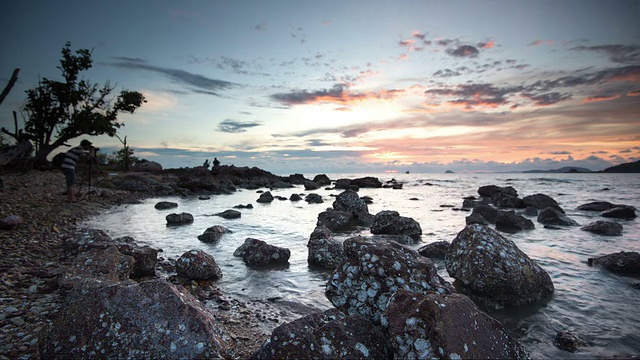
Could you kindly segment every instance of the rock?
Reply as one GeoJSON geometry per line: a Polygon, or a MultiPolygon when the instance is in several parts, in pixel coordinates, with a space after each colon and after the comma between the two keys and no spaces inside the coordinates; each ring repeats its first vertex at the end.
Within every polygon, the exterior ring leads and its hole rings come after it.
{"type": "Polygon", "coordinates": [[[528,207],[533,207],[539,210],[542,210],[549,207],[553,208],[564,214],[564,211],[554,199],[549,196],[544,194],[539,193],[533,195],[525,196],[522,200],[524,204],[528,207]]]}
{"type": "Polygon", "coordinates": [[[159,210],[163,210],[167,209],[174,208],[178,207],[178,204],[174,202],[163,201],[159,201],[161,202],[156,203],[154,207],[159,210]]]}
{"type": "Polygon", "coordinates": [[[312,181],[306,181],[305,180],[304,185],[305,190],[314,190],[319,189],[321,185],[312,181]]]}
{"type": "Polygon", "coordinates": [[[320,266],[327,269],[335,269],[345,258],[345,256],[342,243],[333,239],[333,235],[329,229],[323,226],[318,226],[313,232],[307,245],[308,249],[308,264],[313,265],[320,266]]]}
{"type": "Polygon", "coordinates": [[[201,200],[209,200],[212,198],[209,196],[199,196],[198,199],[201,200]]]}
{"type": "Polygon", "coordinates": [[[445,258],[447,251],[450,245],[450,243],[446,241],[438,241],[426,245],[422,247],[417,250],[420,255],[430,258],[443,259],[445,258]]]}
{"type": "Polygon", "coordinates": [[[324,202],[321,196],[317,194],[313,193],[311,193],[307,195],[304,200],[308,203],[311,204],[319,204],[324,202]]]}
{"type": "Polygon", "coordinates": [[[244,204],[240,204],[235,206],[234,207],[234,208],[241,209],[253,209],[253,205],[252,204],[242,205],[244,204]]]}
{"type": "Polygon", "coordinates": [[[490,222],[486,220],[483,216],[477,213],[472,213],[472,214],[468,216],[465,218],[465,222],[467,225],[474,224],[490,225],[490,222]]]}
{"type": "Polygon", "coordinates": [[[309,180],[305,178],[303,174],[291,174],[293,175],[289,175],[289,180],[288,178],[289,183],[294,184],[300,185],[303,184],[309,180]]]}
{"type": "Polygon", "coordinates": [[[606,236],[621,236],[622,234],[623,226],[616,222],[597,220],[599,221],[592,222],[585,226],[581,227],[581,230],[590,232],[606,236]]]}
{"type": "Polygon", "coordinates": [[[358,315],[348,316],[334,309],[329,309],[324,312],[311,314],[285,324],[278,326],[264,344],[250,358],[254,360],[267,359],[386,359],[391,358],[382,329],[373,325],[370,321],[358,315]]]}
{"type": "Polygon", "coordinates": [[[234,350],[233,344],[229,336],[223,332],[214,318],[204,305],[189,294],[162,280],[157,279],[144,282],[139,284],[131,281],[85,287],[82,291],[74,291],[67,299],[67,306],[59,311],[49,326],[44,328],[39,337],[40,357],[54,359],[107,358],[146,358],[193,359],[232,358],[234,350]]]}
{"type": "Polygon", "coordinates": [[[268,244],[264,241],[252,238],[247,238],[243,244],[234,251],[234,256],[242,257],[244,262],[249,266],[255,266],[282,265],[287,264],[290,257],[290,250],[285,248],[278,247],[268,244]]]}
{"type": "Polygon", "coordinates": [[[262,193],[256,201],[259,203],[271,203],[274,199],[273,195],[268,191],[263,193],[262,193]]]}
{"type": "Polygon", "coordinates": [[[229,209],[219,213],[214,214],[215,216],[219,216],[226,219],[237,219],[241,217],[241,212],[240,212],[236,210],[229,209]]]}
{"type": "Polygon", "coordinates": [[[21,216],[15,215],[10,215],[0,219],[0,230],[12,230],[23,224],[24,224],[24,220],[21,216]]]}
{"type": "Polygon", "coordinates": [[[526,206],[520,198],[506,191],[502,191],[497,193],[492,196],[492,200],[495,205],[500,208],[525,208],[526,206]]]}
{"type": "Polygon", "coordinates": [[[456,237],[449,248],[445,260],[446,269],[450,276],[459,282],[464,293],[488,307],[498,309],[509,306],[517,306],[537,302],[553,293],[554,287],[549,275],[523,252],[512,241],[507,239],[494,230],[486,226],[475,224],[466,226],[456,237]]]}
{"type": "Polygon", "coordinates": [[[523,212],[524,215],[534,217],[534,216],[537,217],[539,213],[537,208],[533,206],[528,206],[523,212]]]}
{"type": "Polygon", "coordinates": [[[414,239],[407,235],[391,235],[383,234],[381,235],[363,236],[367,239],[377,242],[385,242],[392,241],[396,242],[400,244],[408,245],[417,243],[419,240],[414,239]]]}
{"type": "Polygon", "coordinates": [[[474,207],[473,206],[472,214],[469,216],[476,214],[480,215],[487,221],[492,224],[495,224],[499,213],[499,210],[491,206],[483,204],[481,204],[474,207]]]}
{"type": "Polygon", "coordinates": [[[376,214],[371,229],[371,233],[374,234],[403,235],[407,235],[417,240],[422,234],[421,228],[418,222],[411,218],[400,216],[398,212],[394,211],[382,211],[376,214]]]}
{"type": "Polygon", "coordinates": [[[192,250],[184,253],[176,262],[176,269],[177,275],[183,278],[195,280],[215,280],[220,279],[223,275],[221,270],[212,256],[201,250],[192,250]]]}
{"type": "Polygon", "coordinates": [[[515,213],[512,209],[511,211],[501,211],[496,219],[496,229],[508,233],[516,233],[523,230],[527,230],[534,229],[535,227],[534,223],[530,220],[522,216],[515,213]]]}
{"type": "Polygon", "coordinates": [[[603,201],[596,201],[598,202],[593,202],[585,204],[578,206],[577,210],[590,211],[597,211],[599,212],[611,209],[617,206],[609,202],[603,201]]]}
{"type": "Polygon", "coordinates": [[[295,194],[295,193],[291,195],[289,199],[291,201],[301,201],[302,199],[302,198],[299,194],[295,194]]]}
{"type": "Polygon", "coordinates": [[[587,262],[589,266],[598,266],[610,271],[621,275],[638,277],[640,274],[640,253],[636,252],[627,252],[624,251],[615,253],[593,258],[588,258],[587,262]]]}
{"type": "Polygon", "coordinates": [[[631,206],[623,205],[617,205],[617,206],[608,210],[603,211],[600,215],[604,217],[631,220],[636,218],[635,208],[631,206]]]}
{"type": "Polygon", "coordinates": [[[326,286],[325,294],[334,306],[343,312],[350,315],[359,314],[376,324],[380,324],[380,316],[387,307],[390,297],[400,289],[421,293],[433,292],[446,293],[452,291],[451,286],[438,275],[436,269],[431,260],[395,242],[378,242],[359,237],[354,237],[347,240],[343,243],[346,259],[333,273],[326,286]]]}
{"type": "Polygon", "coordinates": [[[537,221],[543,224],[548,225],[576,226],[580,225],[576,221],[570,218],[563,213],[552,207],[549,207],[542,210],[537,217],[537,221]]]}
{"type": "Polygon", "coordinates": [[[327,210],[318,214],[318,218],[316,226],[323,226],[327,227],[330,231],[338,232],[349,231],[355,228],[358,224],[352,213],[345,211],[338,211],[331,209],[327,210]]]}
{"type": "Polygon", "coordinates": [[[346,190],[339,194],[336,198],[332,205],[333,209],[340,211],[346,211],[350,212],[354,214],[358,214],[363,212],[367,213],[369,212],[368,207],[364,200],[360,198],[356,192],[350,190],[346,190]]]}
{"type": "Polygon", "coordinates": [[[96,279],[102,281],[110,281],[115,282],[124,280],[128,280],[133,267],[134,261],[133,257],[127,255],[123,255],[115,246],[110,246],[105,249],[94,249],[81,253],[75,258],[70,266],[58,279],[58,284],[60,288],[68,290],[73,288],[86,279],[96,279]]]}
{"type": "Polygon", "coordinates": [[[494,185],[489,185],[485,186],[481,186],[477,191],[480,196],[487,197],[491,198],[494,194],[499,192],[502,191],[502,187],[501,187],[494,185]]]}
{"type": "Polygon", "coordinates": [[[198,236],[198,239],[206,243],[214,243],[219,241],[224,234],[233,233],[228,229],[220,225],[216,225],[206,229],[203,234],[198,236]]]}
{"type": "Polygon", "coordinates": [[[554,340],[554,344],[561,350],[569,352],[575,352],[579,346],[583,346],[587,344],[570,331],[558,331],[554,340]]]}
{"type": "Polygon", "coordinates": [[[157,162],[145,160],[146,159],[141,159],[143,160],[138,161],[132,166],[132,170],[134,171],[143,172],[159,172],[163,170],[163,169],[162,165],[157,162]]]}
{"type": "Polygon", "coordinates": [[[324,186],[331,185],[331,181],[327,175],[323,174],[319,174],[314,177],[313,182],[317,183],[322,186],[324,186]]]}
{"type": "Polygon", "coordinates": [[[356,186],[359,188],[380,188],[382,187],[382,183],[378,178],[372,177],[362,177],[364,178],[359,178],[351,180],[350,186],[356,186]]]}
{"type": "Polygon", "coordinates": [[[506,332],[499,322],[482,311],[467,297],[461,294],[439,294],[435,293],[421,294],[399,290],[392,298],[389,306],[383,313],[381,322],[394,355],[395,359],[528,359],[528,354],[523,346],[506,332]]]}
{"type": "Polygon", "coordinates": [[[193,223],[194,219],[192,215],[184,212],[180,214],[173,213],[166,216],[167,225],[181,225],[186,224],[193,223]]]}

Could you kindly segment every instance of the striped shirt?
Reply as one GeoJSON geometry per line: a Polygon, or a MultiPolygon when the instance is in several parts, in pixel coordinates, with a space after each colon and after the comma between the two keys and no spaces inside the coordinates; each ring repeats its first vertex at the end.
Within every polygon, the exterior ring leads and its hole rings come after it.
{"type": "Polygon", "coordinates": [[[68,169],[75,169],[76,163],[81,156],[89,154],[87,150],[80,146],[78,146],[73,148],[66,152],[65,157],[62,163],[61,167],[68,169]]]}

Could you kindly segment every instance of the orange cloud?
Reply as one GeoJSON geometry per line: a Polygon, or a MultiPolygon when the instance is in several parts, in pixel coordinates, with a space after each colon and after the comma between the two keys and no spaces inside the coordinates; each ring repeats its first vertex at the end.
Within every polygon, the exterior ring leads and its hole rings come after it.
{"type": "Polygon", "coordinates": [[[605,95],[601,96],[591,96],[584,99],[583,100],[582,102],[585,103],[598,102],[603,101],[607,101],[614,100],[620,98],[620,95],[604,96],[605,95]]]}
{"type": "Polygon", "coordinates": [[[627,94],[627,96],[640,96],[640,90],[636,90],[632,91],[629,91],[627,94]]]}
{"type": "Polygon", "coordinates": [[[481,48],[486,49],[490,49],[494,47],[495,47],[495,43],[493,40],[489,40],[483,43],[479,43],[478,46],[481,48]]]}
{"type": "Polygon", "coordinates": [[[536,40],[527,45],[529,46],[533,46],[546,45],[554,45],[555,43],[555,41],[551,40],[536,40]]]}

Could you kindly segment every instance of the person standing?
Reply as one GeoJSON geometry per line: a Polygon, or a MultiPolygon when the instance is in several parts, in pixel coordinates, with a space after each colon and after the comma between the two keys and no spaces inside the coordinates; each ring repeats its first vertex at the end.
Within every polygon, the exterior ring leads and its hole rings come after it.
{"type": "Polygon", "coordinates": [[[76,184],[76,173],[75,171],[77,162],[81,157],[89,155],[93,144],[88,140],[85,139],[81,141],[80,146],[75,147],[66,152],[64,159],[61,166],[63,173],[64,173],[66,182],[68,199],[71,203],[75,201],[76,189],[75,182],[76,184]]]}

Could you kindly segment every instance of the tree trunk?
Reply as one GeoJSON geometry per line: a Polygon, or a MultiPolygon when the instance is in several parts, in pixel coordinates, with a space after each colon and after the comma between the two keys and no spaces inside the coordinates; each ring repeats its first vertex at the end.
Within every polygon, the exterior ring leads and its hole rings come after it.
{"type": "Polygon", "coordinates": [[[11,90],[18,78],[18,74],[20,70],[19,68],[16,68],[13,73],[11,78],[9,82],[4,89],[0,95],[0,105],[4,100],[5,98],[11,90]]]}

